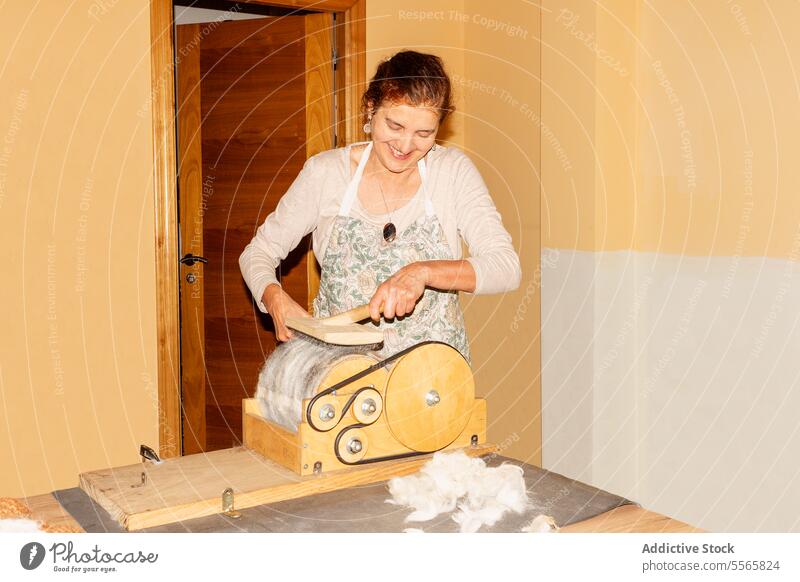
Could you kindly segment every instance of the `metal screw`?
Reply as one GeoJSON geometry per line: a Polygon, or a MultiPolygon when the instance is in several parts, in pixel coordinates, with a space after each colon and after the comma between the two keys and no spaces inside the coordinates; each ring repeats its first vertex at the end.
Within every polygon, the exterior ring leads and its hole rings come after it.
{"type": "Polygon", "coordinates": [[[426,402],[428,406],[434,406],[436,405],[441,401],[439,393],[435,390],[430,390],[426,395],[426,402]]]}

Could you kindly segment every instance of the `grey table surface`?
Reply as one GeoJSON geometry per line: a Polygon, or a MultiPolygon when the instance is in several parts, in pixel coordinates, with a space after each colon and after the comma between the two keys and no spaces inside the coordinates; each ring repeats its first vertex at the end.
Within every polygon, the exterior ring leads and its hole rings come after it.
{"type": "MultiPolygon", "coordinates": [[[[389,496],[386,481],[239,510],[242,516],[235,520],[221,514],[188,520],[142,530],[149,532],[401,532],[408,528],[416,528],[428,532],[457,532],[459,525],[452,520],[452,513],[441,515],[427,522],[406,522],[405,518],[412,510],[385,503],[389,496]]],[[[480,529],[486,532],[518,532],[536,516],[542,514],[552,516],[559,527],[590,518],[620,506],[633,503],[628,500],[550,471],[498,455],[490,455],[483,457],[489,467],[511,462],[522,467],[530,501],[530,508],[522,514],[507,513],[495,526],[480,529]]],[[[125,532],[123,528],[103,509],[78,487],[55,491],[54,496],[87,532],[125,532]]]]}

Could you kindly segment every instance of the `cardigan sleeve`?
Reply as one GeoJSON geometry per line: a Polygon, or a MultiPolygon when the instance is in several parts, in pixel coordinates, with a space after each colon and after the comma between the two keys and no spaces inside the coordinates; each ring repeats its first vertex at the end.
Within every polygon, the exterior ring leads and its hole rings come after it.
{"type": "Polygon", "coordinates": [[[457,228],[461,237],[467,244],[470,253],[467,259],[474,268],[476,276],[476,287],[473,294],[489,294],[511,291],[519,287],[521,279],[521,270],[519,258],[513,247],[511,236],[503,225],[501,217],[478,170],[470,159],[462,153],[456,165],[455,198],[457,228]]]}
{"type": "Polygon", "coordinates": [[[301,171],[279,202],[274,212],[269,215],[239,257],[240,270],[260,310],[266,314],[267,310],[262,300],[264,291],[268,285],[273,283],[280,284],[275,272],[281,261],[298,245],[301,239],[316,228],[319,215],[320,195],[324,178],[319,160],[314,156],[306,161],[301,171]]]}

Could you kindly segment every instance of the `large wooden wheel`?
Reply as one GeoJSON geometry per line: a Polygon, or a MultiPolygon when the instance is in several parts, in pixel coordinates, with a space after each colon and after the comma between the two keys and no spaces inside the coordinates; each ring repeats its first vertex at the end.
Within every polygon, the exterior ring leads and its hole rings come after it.
{"type": "Polygon", "coordinates": [[[473,376],[469,365],[458,351],[444,344],[434,343],[417,347],[399,359],[389,374],[384,405],[384,413],[392,435],[405,446],[418,452],[429,452],[441,449],[453,442],[463,431],[471,416],[475,392],[473,376]]]}

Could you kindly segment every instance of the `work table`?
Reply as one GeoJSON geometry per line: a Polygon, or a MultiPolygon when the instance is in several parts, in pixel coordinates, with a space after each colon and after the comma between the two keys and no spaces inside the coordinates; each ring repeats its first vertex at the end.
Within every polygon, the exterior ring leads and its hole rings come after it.
{"type": "MultiPolygon", "coordinates": [[[[430,532],[458,532],[458,526],[447,513],[427,522],[404,522],[411,510],[384,503],[389,497],[386,481],[241,509],[238,520],[218,514],[143,529],[144,532],[401,532],[408,527],[430,532]]],[[[645,509],[626,499],[538,467],[493,454],[484,458],[491,467],[508,461],[522,467],[531,502],[530,509],[520,515],[508,514],[495,526],[481,528],[487,532],[518,532],[537,515],[544,514],[553,517],[561,532],[699,532],[697,528],[645,509]]],[[[24,499],[33,512],[32,518],[89,532],[125,532],[123,528],[78,487],[24,499]]]]}

